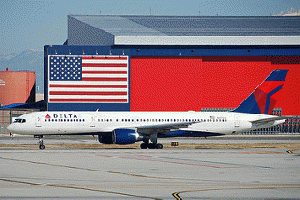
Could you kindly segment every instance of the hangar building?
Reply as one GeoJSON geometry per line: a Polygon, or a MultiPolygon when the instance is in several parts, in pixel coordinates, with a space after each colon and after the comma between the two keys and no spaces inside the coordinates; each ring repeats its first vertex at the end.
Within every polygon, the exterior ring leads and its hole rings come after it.
{"type": "Polygon", "coordinates": [[[45,46],[45,97],[48,109],[53,111],[58,110],[121,111],[221,111],[235,108],[275,69],[289,69],[282,97],[277,103],[276,113],[282,115],[300,115],[300,66],[300,17],[214,17],[192,16],[106,16],[68,15],[68,38],[64,45],[45,46]]]}

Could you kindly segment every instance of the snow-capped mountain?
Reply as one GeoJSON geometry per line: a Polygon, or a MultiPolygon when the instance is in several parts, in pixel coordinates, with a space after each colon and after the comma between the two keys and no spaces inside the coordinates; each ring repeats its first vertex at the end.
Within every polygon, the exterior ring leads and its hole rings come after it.
{"type": "Polygon", "coordinates": [[[0,55],[0,71],[5,71],[7,67],[11,71],[27,71],[36,72],[36,79],[37,93],[43,93],[44,91],[44,52],[31,49],[30,50],[24,51],[18,54],[14,53],[10,54],[4,54],[0,55]]]}

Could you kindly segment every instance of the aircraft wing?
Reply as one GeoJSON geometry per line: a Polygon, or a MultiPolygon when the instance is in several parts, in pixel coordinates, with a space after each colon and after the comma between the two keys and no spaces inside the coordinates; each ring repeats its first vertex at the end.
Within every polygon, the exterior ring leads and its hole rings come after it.
{"type": "Polygon", "coordinates": [[[147,126],[140,126],[135,128],[137,128],[137,132],[141,134],[150,135],[154,133],[165,134],[166,134],[171,130],[177,130],[181,128],[189,128],[187,127],[193,124],[198,123],[200,122],[180,122],[182,123],[164,124],[155,125],[147,126]]]}

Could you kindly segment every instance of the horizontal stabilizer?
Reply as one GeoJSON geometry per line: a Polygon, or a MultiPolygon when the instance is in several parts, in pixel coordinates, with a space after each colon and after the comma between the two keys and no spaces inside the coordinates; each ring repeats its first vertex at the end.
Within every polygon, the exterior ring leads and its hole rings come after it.
{"type": "Polygon", "coordinates": [[[273,118],[268,118],[262,119],[251,121],[250,122],[254,124],[260,124],[265,123],[274,122],[278,120],[282,120],[287,118],[285,117],[271,117],[273,118]]]}

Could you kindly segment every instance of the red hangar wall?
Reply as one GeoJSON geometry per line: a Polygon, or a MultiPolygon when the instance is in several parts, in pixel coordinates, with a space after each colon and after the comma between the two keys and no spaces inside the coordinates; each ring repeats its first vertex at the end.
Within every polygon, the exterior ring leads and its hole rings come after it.
{"type": "Polygon", "coordinates": [[[219,108],[236,108],[274,69],[290,69],[280,98],[275,106],[281,108],[283,115],[300,115],[300,107],[297,102],[300,102],[300,75],[300,69],[299,65],[300,61],[298,56],[248,56],[221,56],[187,57],[144,57],[132,56],[131,61],[131,111],[186,111],[190,110],[199,111],[204,107],[219,108]]]}

